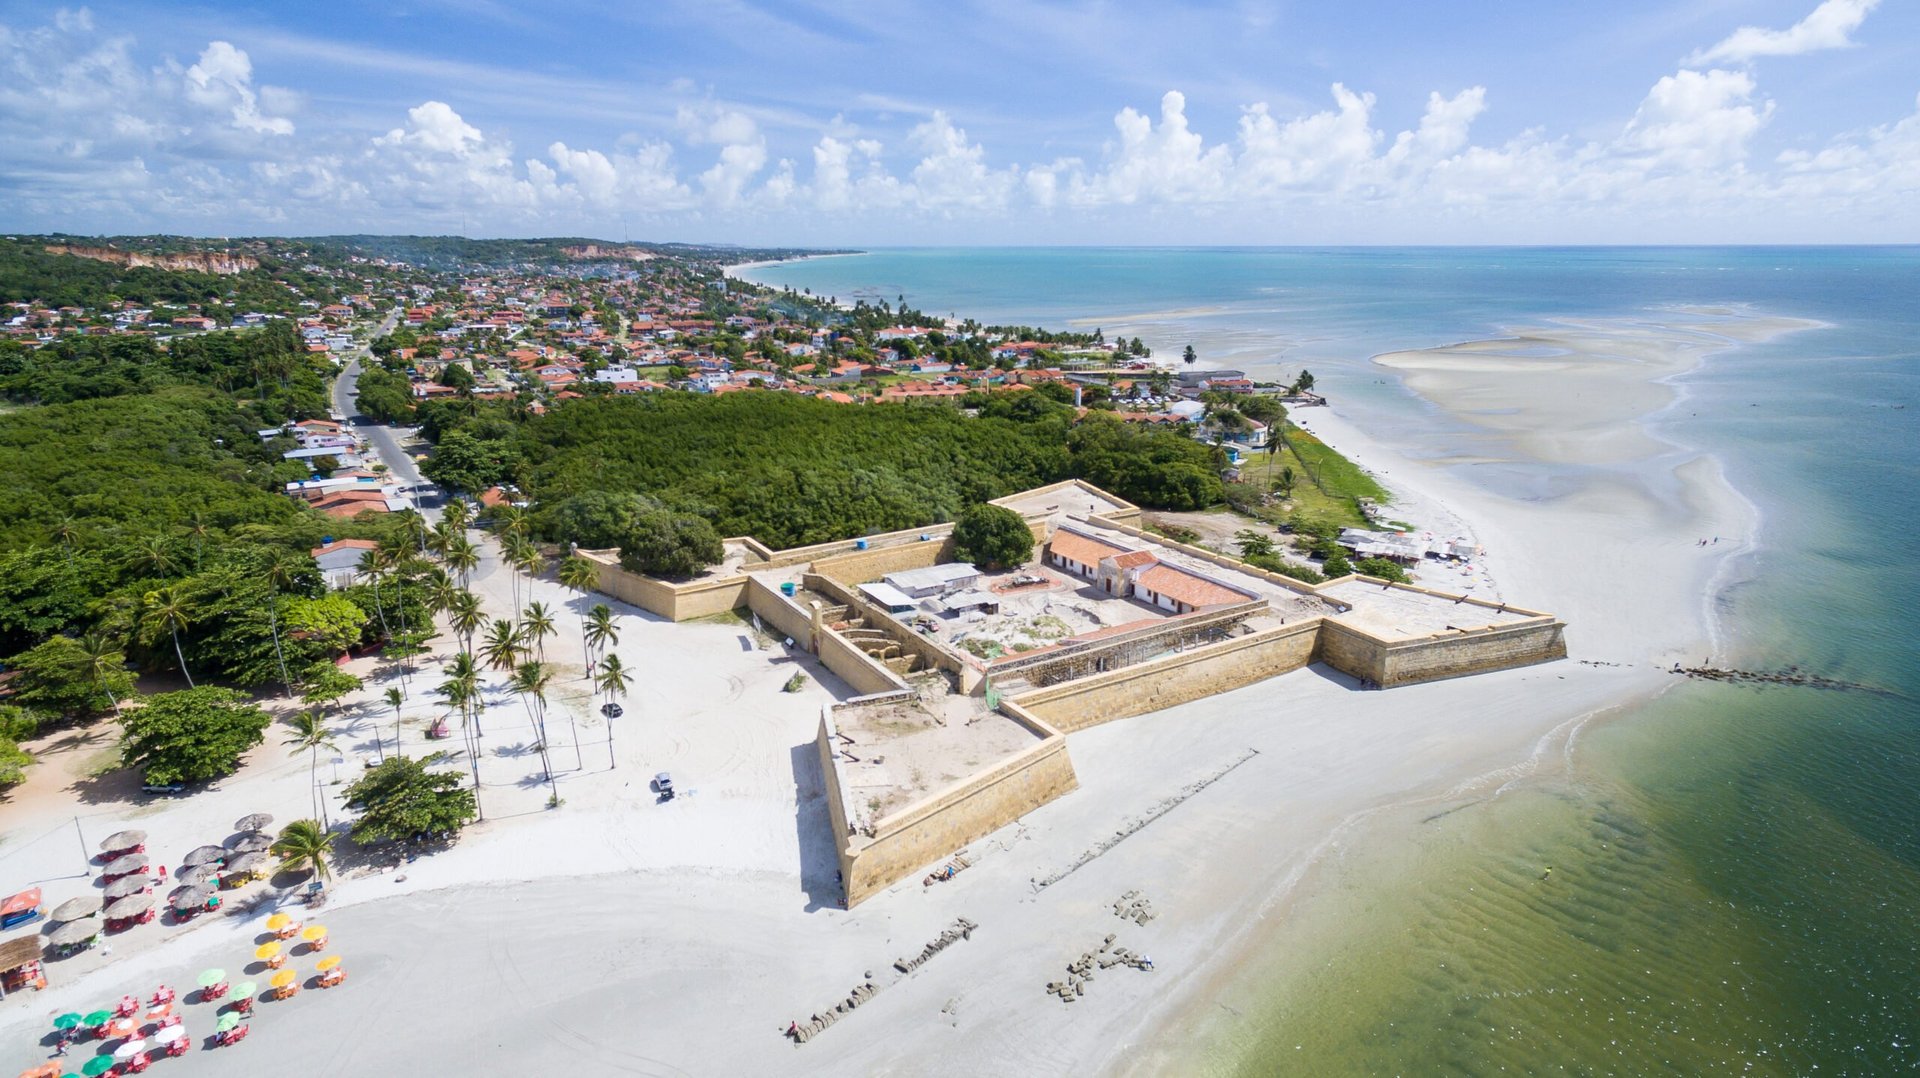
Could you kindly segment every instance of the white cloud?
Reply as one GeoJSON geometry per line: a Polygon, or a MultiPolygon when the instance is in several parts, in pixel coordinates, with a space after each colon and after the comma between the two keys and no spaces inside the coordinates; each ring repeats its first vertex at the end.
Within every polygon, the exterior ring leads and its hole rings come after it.
{"type": "Polygon", "coordinates": [[[1190,128],[1185,112],[1185,96],[1178,91],[1168,91],[1161,99],[1159,124],[1128,106],[1113,119],[1120,140],[1107,169],[1090,180],[1074,183],[1073,197],[1076,202],[1131,204],[1145,200],[1213,202],[1225,193],[1232,154],[1224,145],[1206,147],[1202,136],[1190,128]]]}
{"type": "Polygon", "coordinates": [[[1619,149],[1649,167],[1670,166],[1686,169],[1712,169],[1741,162],[1745,158],[1749,139],[1764,125],[1775,107],[1770,100],[1757,109],[1751,101],[1756,87],[1751,74],[1716,69],[1703,72],[1686,69],[1660,79],[1648,94],[1618,140],[1619,149]]]}
{"type": "Polygon", "coordinates": [[[213,41],[201,54],[198,61],[185,72],[186,93],[191,100],[210,109],[225,109],[230,111],[234,127],[253,132],[278,135],[292,135],[294,127],[290,119],[262,115],[252,81],[252,66],[247,54],[225,41],[213,41]]]}
{"type": "Polygon", "coordinates": [[[1723,62],[1744,63],[1763,56],[1792,56],[1819,50],[1847,47],[1852,44],[1850,35],[1878,5],[1879,0],[1825,0],[1806,17],[1786,30],[1774,30],[1749,26],[1740,28],[1716,45],[1696,52],[1685,61],[1691,67],[1723,62]]]}
{"type": "Polygon", "coordinates": [[[965,131],[954,125],[943,111],[935,111],[930,118],[911,129],[909,141],[925,154],[910,173],[917,202],[920,206],[941,210],[997,210],[1006,206],[1018,176],[1017,168],[994,170],[985,165],[985,148],[969,140],[965,131]]]}

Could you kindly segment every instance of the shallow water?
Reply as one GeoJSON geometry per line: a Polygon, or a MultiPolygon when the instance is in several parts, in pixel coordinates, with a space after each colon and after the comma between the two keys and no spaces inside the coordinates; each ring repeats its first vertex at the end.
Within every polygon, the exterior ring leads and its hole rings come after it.
{"type": "MultiPolygon", "coordinates": [[[[753,276],[846,297],[857,289],[983,320],[1061,325],[1069,318],[1144,338],[1164,357],[1193,342],[1205,363],[1275,376],[1308,366],[1359,420],[1409,451],[1441,459],[1467,455],[1468,434],[1366,358],[1385,351],[1499,337],[1561,317],[1670,323],[1715,309],[1817,319],[1831,326],[1720,354],[1679,381],[1682,397],[1654,426],[1664,438],[1712,452],[1762,513],[1761,541],[1716,600],[1727,664],[1770,670],[1792,666],[1884,692],[1689,685],[1581,732],[1570,765],[1337,860],[1225,992],[1217,1018],[1182,1049],[1214,1070],[1248,1073],[1900,1073],[1920,1062],[1920,676],[1914,639],[1920,628],[1920,252],[1910,248],[1664,249],[1070,250],[902,251],[773,267],[753,276]]],[[[1514,461],[1458,468],[1464,477],[1508,497],[1548,500],[1578,487],[1581,471],[1514,461]]]]}

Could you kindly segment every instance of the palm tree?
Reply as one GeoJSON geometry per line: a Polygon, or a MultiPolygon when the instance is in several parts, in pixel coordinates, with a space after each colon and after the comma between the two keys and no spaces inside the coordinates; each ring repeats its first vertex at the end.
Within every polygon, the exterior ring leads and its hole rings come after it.
{"type": "Polygon", "coordinates": [[[319,797],[317,779],[317,751],[323,747],[333,750],[337,748],[325,724],[321,709],[311,708],[296,713],[289,721],[289,735],[283,740],[283,744],[294,747],[307,749],[310,754],[310,789],[314,802],[323,822],[327,819],[325,800],[319,797]]]}
{"type": "Polygon", "coordinates": [[[519,587],[519,572],[529,559],[538,555],[533,553],[533,543],[521,536],[507,536],[503,543],[502,555],[513,574],[510,581],[513,589],[513,604],[519,605],[518,595],[519,587]]]}
{"type": "Polygon", "coordinates": [[[530,603],[522,613],[521,629],[524,638],[532,643],[537,650],[540,661],[544,662],[544,639],[549,636],[558,634],[558,630],[551,611],[543,602],[535,601],[530,603]]]}
{"type": "Polygon", "coordinates": [[[458,594],[450,611],[449,620],[454,630],[463,636],[465,649],[471,650],[473,645],[473,634],[485,620],[485,614],[478,598],[468,591],[461,590],[458,594]]]}
{"type": "Polygon", "coordinates": [[[424,586],[426,604],[433,613],[449,613],[453,609],[457,595],[461,593],[459,587],[443,569],[436,567],[427,575],[424,586]]]}
{"type": "MultiPolygon", "coordinates": [[[[606,695],[608,703],[612,703],[625,694],[629,686],[629,675],[617,655],[609,654],[599,665],[595,678],[595,687],[606,695]]],[[[608,716],[608,738],[610,767],[617,767],[613,747],[613,736],[614,720],[608,716]]]]}
{"type": "Polygon", "coordinates": [[[176,585],[148,592],[143,599],[144,613],[142,620],[150,632],[166,631],[170,633],[181,672],[191,689],[195,686],[185,663],[179,637],[181,631],[190,627],[192,617],[181,589],[176,585]]]}
{"type": "Polygon", "coordinates": [[[398,536],[405,545],[416,548],[422,558],[427,555],[427,539],[429,530],[425,520],[417,510],[409,508],[395,514],[399,524],[398,536]]]}
{"type": "Polygon", "coordinates": [[[511,684],[514,692],[520,695],[527,706],[539,739],[541,754],[553,802],[558,803],[557,784],[550,758],[550,748],[544,722],[545,691],[550,679],[550,673],[541,661],[527,661],[516,668],[511,684]]]}
{"type": "Polygon", "coordinates": [[[455,529],[463,532],[471,521],[471,505],[463,499],[455,499],[444,507],[442,514],[443,521],[451,524],[455,529]]]}
{"type": "Polygon", "coordinates": [[[157,576],[165,576],[173,570],[177,564],[169,548],[168,540],[164,536],[152,535],[143,538],[139,543],[133,559],[136,565],[144,566],[157,576]]]}
{"type": "Polygon", "coordinates": [[[384,552],[377,546],[364,551],[356,567],[359,575],[365,578],[371,583],[374,600],[383,638],[391,635],[385,618],[380,587],[381,579],[387,569],[387,561],[384,552]]]}
{"type": "Polygon", "coordinates": [[[462,586],[466,586],[470,573],[479,565],[480,555],[474,544],[463,535],[459,535],[449,545],[443,556],[445,563],[459,575],[462,586]]]}
{"type": "Polygon", "coordinates": [[[478,768],[478,737],[484,736],[479,724],[479,706],[482,702],[479,685],[479,675],[471,654],[464,652],[457,653],[448,669],[446,679],[436,691],[460,712],[463,736],[466,740],[474,787],[477,818],[484,820],[484,811],[480,804],[481,783],[478,768]]]}
{"type": "Polygon", "coordinates": [[[516,667],[525,654],[527,649],[518,626],[508,619],[497,619],[492,622],[479,653],[483,661],[490,667],[497,670],[510,671],[516,667]]]}
{"type": "Polygon", "coordinates": [[[565,558],[559,566],[558,579],[562,586],[584,595],[594,590],[598,584],[598,567],[590,560],[577,554],[565,558]]]}
{"type": "Polygon", "coordinates": [[[320,880],[330,879],[332,874],[329,858],[334,837],[322,821],[308,819],[292,821],[286,826],[270,847],[270,852],[280,859],[281,869],[295,871],[310,868],[320,880]]]}
{"type": "Polygon", "coordinates": [[[205,542],[211,530],[202,511],[196,509],[190,512],[185,527],[186,532],[195,542],[194,571],[198,572],[201,566],[205,542]]]}
{"type": "Polygon", "coordinates": [[[516,568],[526,573],[528,578],[528,592],[531,597],[534,580],[545,570],[546,562],[537,544],[522,540],[514,558],[516,568]]]}
{"type": "Polygon", "coordinates": [[[277,664],[281,673],[287,697],[293,696],[293,687],[285,660],[281,637],[278,630],[277,617],[278,600],[282,591],[289,589],[295,584],[295,571],[293,561],[281,551],[275,551],[270,556],[264,571],[264,577],[270,588],[270,631],[274,644],[277,664]]]}
{"type": "MultiPolygon", "coordinates": [[[[395,715],[396,731],[396,755],[401,755],[401,709],[406,697],[399,687],[390,687],[385,690],[384,699],[387,705],[392,708],[395,715]]],[[[376,744],[381,754],[381,762],[384,762],[384,752],[380,738],[376,732],[376,744]]]]}
{"type": "Polygon", "coordinates": [[[121,705],[117,695],[110,690],[106,683],[106,674],[121,668],[125,660],[123,654],[104,633],[96,632],[83,636],[80,641],[85,657],[85,669],[88,676],[109,696],[116,718],[122,717],[121,705]]]}
{"type": "Polygon", "coordinates": [[[77,519],[70,515],[64,515],[55,526],[52,533],[53,537],[60,541],[71,554],[74,545],[80,534],[77,519]]]}
{"type": "Polygon", "coordinates": [[[619,630],[610,607],[602,602],[592,607],[588,613],[584,639],[589,652],[589,667],[592,667],[592,651],[606,651],[617,646],[619,638],[619,630]]]}

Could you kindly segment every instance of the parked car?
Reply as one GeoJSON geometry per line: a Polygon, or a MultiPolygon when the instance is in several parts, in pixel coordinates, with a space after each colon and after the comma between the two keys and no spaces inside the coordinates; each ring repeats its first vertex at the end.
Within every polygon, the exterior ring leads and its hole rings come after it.
{"type": "Polygon", "coordinates": [[[662,801],[672,800],[675,795],[672,779],[669,773],[664,771],[656,774],[653,781],[653,788],[659,794],[662,801]]]}
{"type": "Polygon", "coordinates": [[[143,793],[158,795],[176,795],[183,794],[186,790],[185,784],[179,783],[148,783],[140,787],[143,793]]]}

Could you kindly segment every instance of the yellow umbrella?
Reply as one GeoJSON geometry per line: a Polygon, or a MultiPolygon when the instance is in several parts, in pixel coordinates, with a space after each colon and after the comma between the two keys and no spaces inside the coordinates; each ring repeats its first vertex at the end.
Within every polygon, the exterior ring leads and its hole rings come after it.
{"type": "Polygon", "coordinates": [[[303,940],[310,942],[325,938],[328,930],[322,925],[310,925],[303,929],[300,935],[303,940]]]}
{"type": "Polygon", "coordinates": [[[323,972],[329,971],[340,965],[342,957],[336,954],[330,955],[320,960],[316,965],[317,970],[323,972]]]}
{"type": "Polygon", "coordinates": [[[266,922],[266,927],[270,930],[276,931],[285,927],[294,922],[290,915],[283,912],[271,915],[266,922]]]}
{"type": "Polygon", "coordinates": [[[281,949],[280,944],[274,941],[270,941],[259,945],[254,953],[257,960],[269,960],[277,956],[281,949]]]}
{"type": "Polygon", "coordinates": [[[276,988],[281,988],[294,983],[298,976],[297,972],[291,969],[283,969],[273,975],[270,981],[271,985],[276,988]]]}

